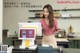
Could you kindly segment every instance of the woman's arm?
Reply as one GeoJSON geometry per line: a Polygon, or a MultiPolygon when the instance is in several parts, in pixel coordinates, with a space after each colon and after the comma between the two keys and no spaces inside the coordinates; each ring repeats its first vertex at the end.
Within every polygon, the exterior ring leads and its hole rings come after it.
{"type": "Polygon", "coordinates": [[[58,29],[58,23],[56,18],[54,18],[54,23],[55,31],[59,30],[58,29]]]}
{"type": "Polygon", "coordinates": [[[54,34],[57,34],[59,32],[58,23],[56,18],[54,18],[54,25],[55,29],[54,34]]]}

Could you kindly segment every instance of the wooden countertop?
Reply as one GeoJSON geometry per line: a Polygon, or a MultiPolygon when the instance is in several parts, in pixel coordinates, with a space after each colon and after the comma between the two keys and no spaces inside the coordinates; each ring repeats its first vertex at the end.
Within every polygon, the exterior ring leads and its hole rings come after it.
{"type": "Polygon", "coordinates": [[[64,38],[56,38],[56,41],[61,42],[69,42],[68,39],[64,38]]]}

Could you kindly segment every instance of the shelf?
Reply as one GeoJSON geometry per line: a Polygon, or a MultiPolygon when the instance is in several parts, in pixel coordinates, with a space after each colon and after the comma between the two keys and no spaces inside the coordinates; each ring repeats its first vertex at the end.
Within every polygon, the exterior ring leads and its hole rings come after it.
{"type": "Polygon", "coordinates": [[[59,18],[66,19],[80,19],[80,16],[75,16],[71,17],[61,17],[59,18]]]}
{"type": "Polygon", "coordinates": [[[80,11],[80,9],[62,9],[62,11],[80,11]]]}
{"type": "MultiPolygon", "coordinates": [[[[56,17],[57,19],[61,18],[62,19],[80,19],[80,16],[75,16],[73,17],[56,17]]],[[[41,18],[29,17],[29,19],[41,19],[41,18]]]]}
{"type": "MultiPolygon", "coordinates": [[[[60,9],[62,10],[58,9],[54,9],[53,11],[80,11],[80,9],[60,9]]],[[[40,12],[44,10],[42,10],[29,10],[29,12],[40,12]]]]}
{"type": "MultiPolygon", "coordinates": [[[[58,19],[80,19],[80,16],[74,16],[68,17],[64,17],[56,16],[56,15],[54,16],[58,19]]],[[[57,11],[80,11],[80,8],[77,8],[73,9],[56,9],[52,10],[56,12],[57,11]]],[[[39,20],[41,18],[39,17],[29,17],[30,20],[39,20]]],[[[44,10],[29,10],[29,12],[42,12],[44,10]]],[[[56,14],[58,15],[60,14],[56,14]]],[[[54,14],[55,14],[55,13],[54,12],[54,14]]]]}
{"type": "Polygon", "coordinates": [[[30,17],[28,18],[31,19],[39,19],[41,18],[30,17]]]}
{"type": "MultiPolygon", "coordinates": [[[[42,10],[29,10],[29,12],[40,12],[44,10],[42,10]]],[[[55,11],[61,11],[59,10],[52,10],[55,11]]]]}

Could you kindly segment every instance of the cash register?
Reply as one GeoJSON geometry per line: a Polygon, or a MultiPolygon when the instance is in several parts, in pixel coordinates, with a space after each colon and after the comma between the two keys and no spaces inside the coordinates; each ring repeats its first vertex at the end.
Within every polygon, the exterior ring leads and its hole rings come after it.
{"type": "Polygon", "coordinates": [[[35,45],[35,41],[36,35],[42,36],[42,32],[41,23],[37,22],[39,23],[35,22],[37,23],[21,23],[17,24],[19,25],[19,32],[18,39],[22,40],[22,42],[20,46],[19,47],[15,47],[12,49],[12,53],[36,53],[37,51],[37,45],[35,45]]]}

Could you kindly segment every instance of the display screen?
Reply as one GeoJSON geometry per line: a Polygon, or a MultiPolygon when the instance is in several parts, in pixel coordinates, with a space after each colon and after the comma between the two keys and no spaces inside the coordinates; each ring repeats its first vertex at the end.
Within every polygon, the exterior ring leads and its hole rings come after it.
{"type": "Polygon", "coordinates": [[[34,34],[35,36],[34,31],[35,33],[34,29],[20,29],[20,38],[34,38],[34,34]]]}
{"type": "Polygon", "coordinates": [[[42,28],[41,23],[37,22],[32,22],[34,23],[18,23],[19,25],[19,30],[18,35],[19,33],[18,38],[21,39],[26,40],[24,39],[29,40],[35,40],[36,36],[39,35],[37,36],[42,36],[42,28]]]}

